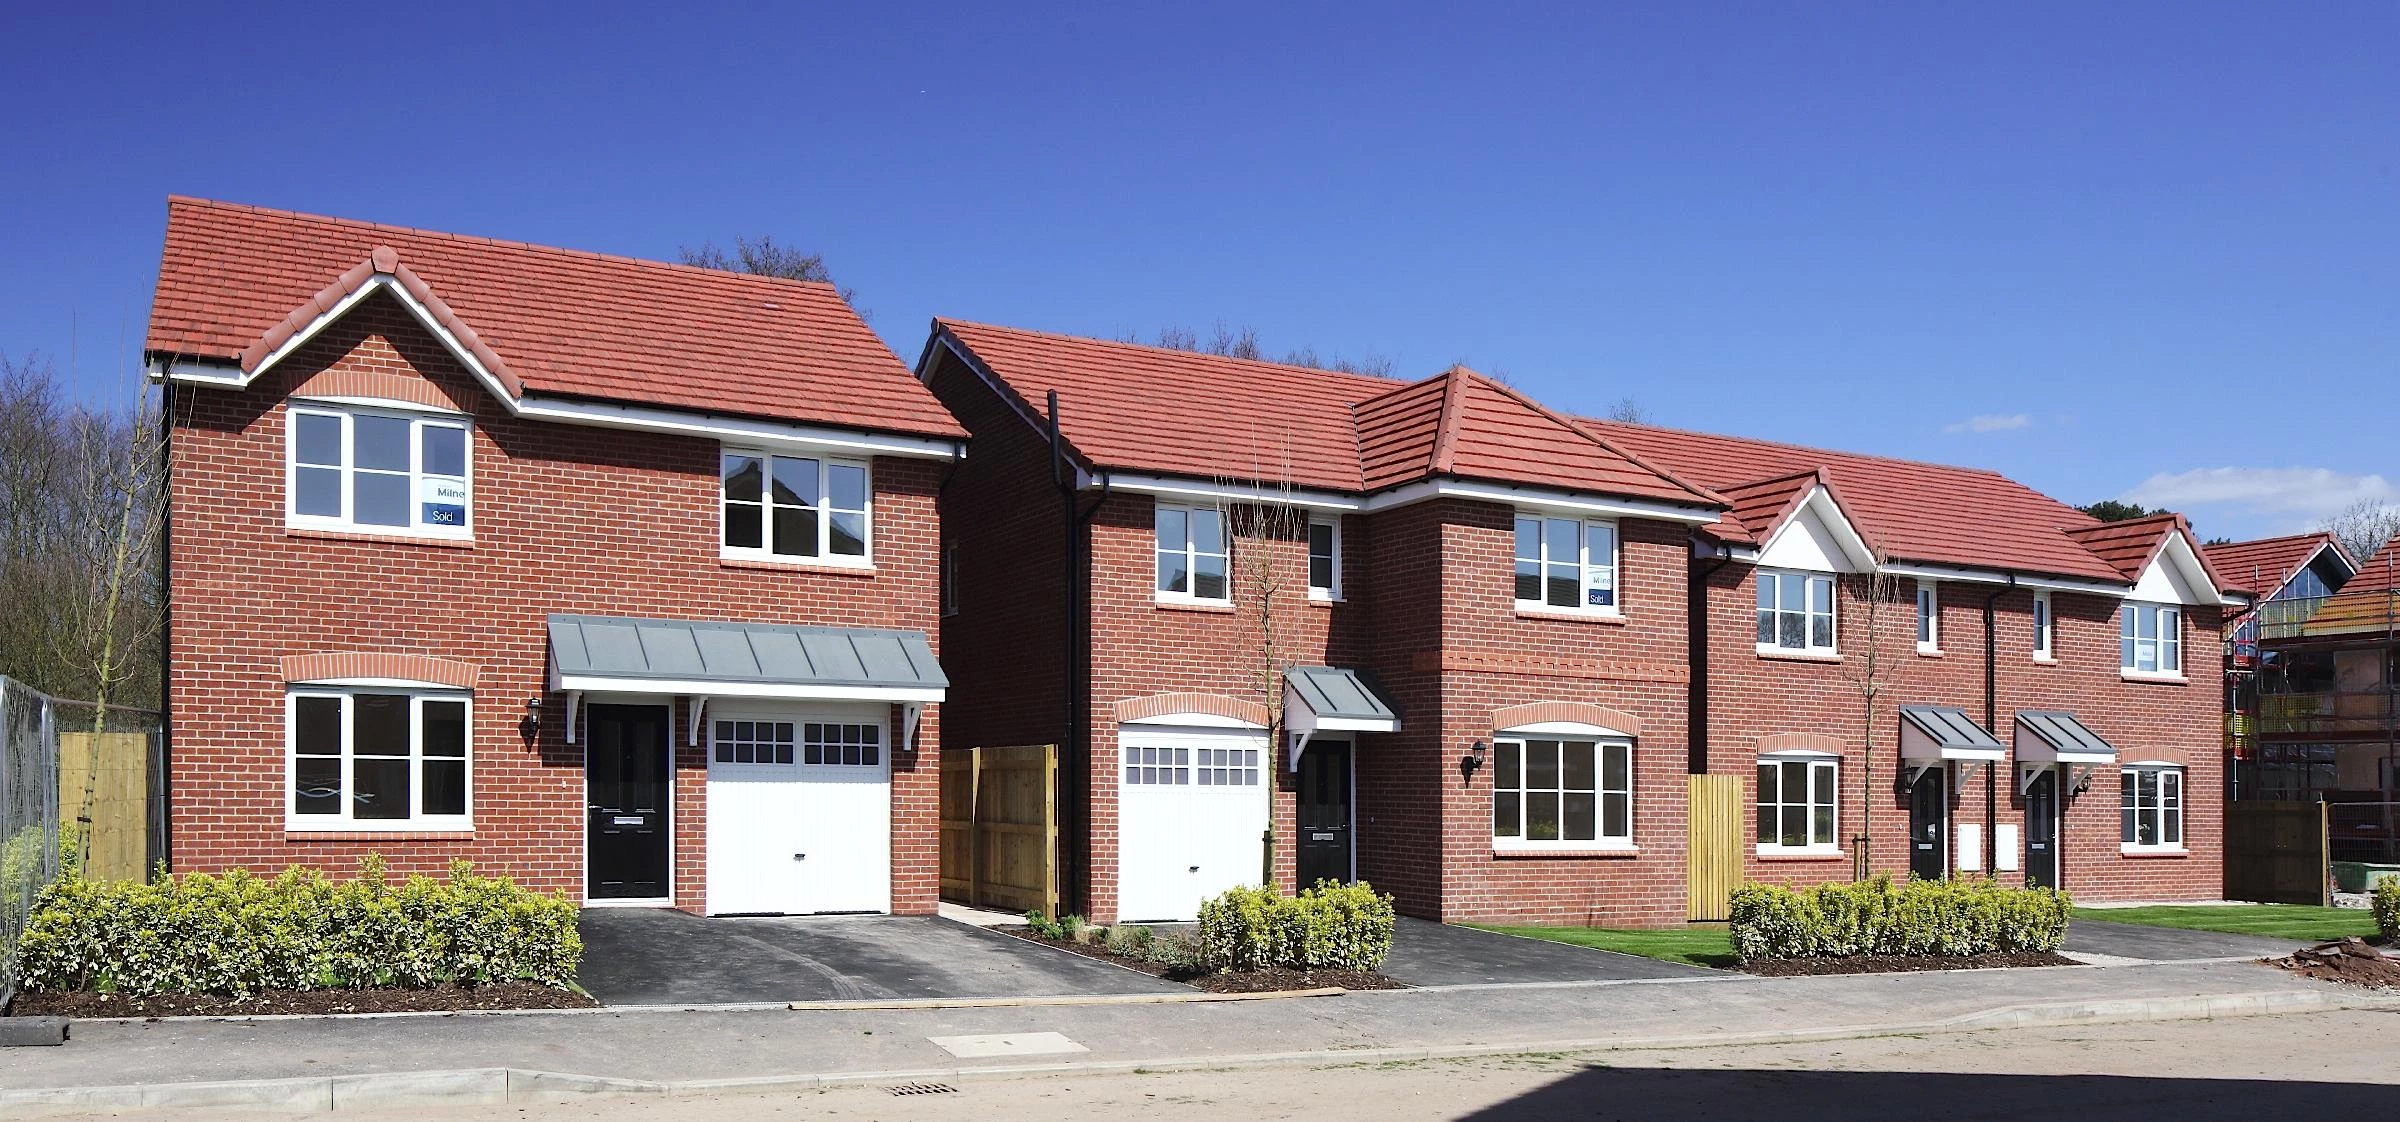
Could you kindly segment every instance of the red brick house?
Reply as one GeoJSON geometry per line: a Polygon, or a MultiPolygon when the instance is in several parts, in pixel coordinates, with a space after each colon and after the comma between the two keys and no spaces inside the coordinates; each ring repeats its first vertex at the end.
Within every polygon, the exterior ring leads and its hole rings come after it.
{"type": "Polygon", "coordinates": [[[173,200],[145,351],[171,417],[169,690],[172,860],[183,871],[316,865],[340,870],[373,851],[403,872],[436,871],[458,856],[591,903],[639,903],[713,912],[930,911],[934,904],[939,727],[937,495],[963,448],[963,431],[830,287],[181,198],[173,200]]]}
{"type": "Polygon", "coordinates": [[[1753,879],[1806,881],[1849,875],[1851,838],[1868,834],[1876,870],[1919,868],[1932,876],[1999,866],[2001,875],[2065,884],[2089,898],[2216,896],[2215,635],[2225,598],[2176,518],[2107,526],[1997,475],[1566,418],[1464,369],[1412,383],[937,319],[917,373],[973,434],[976,450],[948,491],[944,530],[953,597],[943,643],[963,672],[945,710],[953,744],[1060,743],[1066,901],[1096,918],[1186,918],[1204,895],[1272,873],[1285,886],[1354,875],[1395,893],[1404,912],[1441,919],[1658,925],[1690,917],[1691,774],[1741,777],[1740,871],[1753,879]],[[1888,687],[1871,719],[1844,674],[1859,669],[1858,600],[1876,570],[1905,587],[1883,610],[1888,687]],[[1911,637],[1920,589],[1930,629],[1911,637]]]}

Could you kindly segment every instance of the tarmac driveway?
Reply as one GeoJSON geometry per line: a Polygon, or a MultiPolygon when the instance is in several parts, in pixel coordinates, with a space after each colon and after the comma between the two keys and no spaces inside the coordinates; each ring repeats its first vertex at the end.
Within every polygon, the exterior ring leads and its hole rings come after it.
{"type": "Polygon", "coordinates": [[[2248,958],[2278,957],[2310,944],[2304,941],[2287,941],[2249,935],[2098,921],[2076,916],[2070,921],[2061,950],[2069,954],[2090,954],[2149,961],[2181,961],[2237,957],[2248,958]]]}
{"type": "Polygon", "coordinates": [[[759,1002],[1078,995],[1187,991],[1184,987],[1108,964],[937,917],[887,916],[712,918],[666,909],[598,908],[580,914],[585,953],[577,981],[607,1005],[683,1005],[759,1002]]]}
{"type": "Polygon", "coordinates": [[[1416,987],[1491,984],[1594,981],[1721,976],[1707,969],[1620,953],[1502,934],[1401,916],[1395,928],[1393,949],[1381,972],[1390,977],[1416,987]]]}

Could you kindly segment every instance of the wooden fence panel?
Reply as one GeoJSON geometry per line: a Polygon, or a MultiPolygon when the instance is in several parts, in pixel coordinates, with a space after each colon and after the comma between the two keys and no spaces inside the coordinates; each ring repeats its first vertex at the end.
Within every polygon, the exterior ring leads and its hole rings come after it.
{"type": "Polygon", "coordinates": [[[2227,899],[2261,902],[2325,905],[2331,902],[2330,866],[2327,846],[2326,807],[2322,802],[2243,800],[2226,804],[2224,894],[2227,899]]]}
{"type": "Polygon", "coordinates": [[[148,874],[150,791],[150,737],[141,733],[62,733],[59,737],[59,800],[62,837],[78,833],[82,839],[81,875],[94,880],[143,880],[148,874]]]}
{"type": "Polygon", "coordinates": [[[1690,788],[1688,834],[1688,920],[1722,922],[1729,918],[1730,892],[1742,882],[1744,868],[1742,842],[1744,822],[1742,777],[1731,775],[1689,775],[1690,788]]]}
{"type": "Polygon", "coordinates": [[[1058,905],[1057,850],[1056,748],[1052,744],[947,750],[942,763],[941,833],[941,896],[955,902],[1010,911],[1038,909],[1054,914],[1058,905]]]}

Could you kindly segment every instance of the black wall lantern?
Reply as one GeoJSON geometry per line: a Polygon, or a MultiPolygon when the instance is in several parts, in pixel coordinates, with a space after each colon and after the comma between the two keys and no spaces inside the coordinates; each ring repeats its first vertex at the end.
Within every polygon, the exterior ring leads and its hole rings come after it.
{"type": "Polygon", "coordinates": [[[539,714],[542,704],[541,698],[537,696],[528,699],[525,703],[526,712],[519,722],[519,731],[525,745],[529,749],[533,748],[539,736],[540,726],[539,714]]]}
{"type": "Polygon", "coordinates": [[[1473,774],[1487,763],[1487,745],[1483,740],[1477,740],[1460,760],[1459,765],[1464,780],[1471,783],[1473,774]]]}

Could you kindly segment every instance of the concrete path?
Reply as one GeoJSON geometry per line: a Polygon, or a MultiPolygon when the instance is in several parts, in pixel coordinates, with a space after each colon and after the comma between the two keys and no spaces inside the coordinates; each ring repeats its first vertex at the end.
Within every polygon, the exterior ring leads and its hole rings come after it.
{"type": "Polygon", "coordinates": [[[78,1022],[66,1047],[0,1051],[0,1097],[14,1089],[344,1076],[369,1073],[507,1068],[661,1082],[810,1078],[848,1073],[958,1073],[1023,1067],[1018,1057],[964,1058],[934,1040],[1058,1033],[1085,1051],[1033,1058],[1077,1068],[1254,1062],[1264,1054],[1340,1052],[1378,1058],[1406,1050],[1605,1048],[1620,1043],[1760,1040],[1802,1035],[2024,1024],[2022,1007],[2040,1006],[2056,1019],[2283,1011],[2370,999],[2362,991],[2318,983],[2248,963],[2101,967],[2077,967],[1775,979],[1712,973],[1693,979],[1378,992],[1235,1003],[788,1011],[598,1012],[584,1014],[295,1019],[240,1022],[78,1022]]]}
{"type": "Polygon", "coordinates": [[[1415,987],[1596,981],[1709,976],[1707,969],[1624,954],[1401,917],[1397,920],[1392,951],[1383,968],[1385,975],[1415,987]]]}
{"type": "Polygon", "coordinates": [[[769,1002],[1190,992],[1184,987],[1098,961],[937,917],[706,918],[667,909],[606,908],[584,910],[580,926],[587,946],[578,981],[608,1005],[676,1005],[769,1002]]]}
{"type": "Polygon", "coordinates": [[[2105,956],[2110,960],[2163,962],[2218,958],[2259,958],[2284,956],[2309,942],[2278,940],[2245,935],[2098,921],[2079,917],[2071,920],[2061,952],[2071,955],[2105,956]]]}

